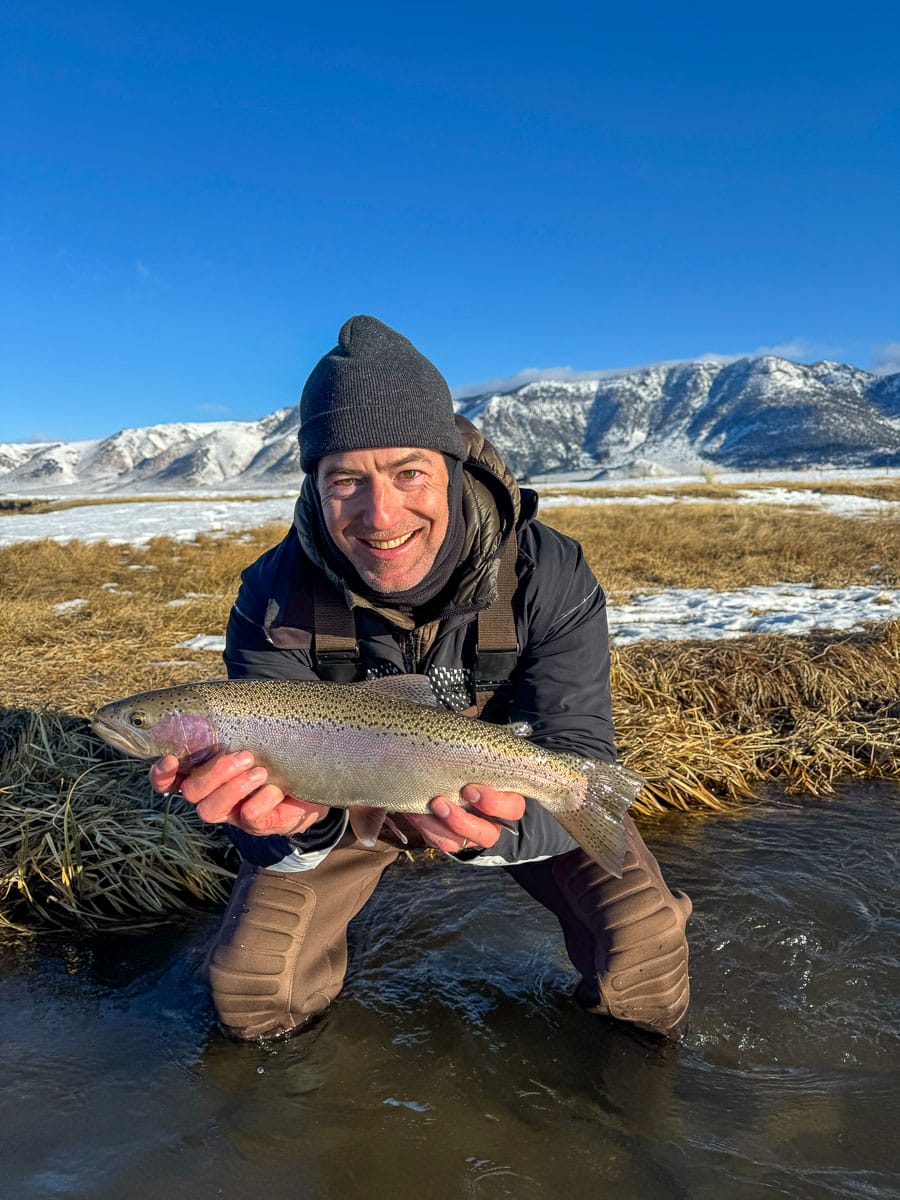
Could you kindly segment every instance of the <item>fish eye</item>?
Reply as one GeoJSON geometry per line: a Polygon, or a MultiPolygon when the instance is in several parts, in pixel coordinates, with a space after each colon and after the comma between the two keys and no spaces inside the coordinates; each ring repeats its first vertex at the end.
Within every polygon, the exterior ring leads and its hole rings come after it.
{"type": "Polygon", "coordinates": [[[129,714],[128,719],[130,725],[135,728],[142,728],[149,724],[149,720],[146,713],[140,710],[135,710],[129,714]]]}

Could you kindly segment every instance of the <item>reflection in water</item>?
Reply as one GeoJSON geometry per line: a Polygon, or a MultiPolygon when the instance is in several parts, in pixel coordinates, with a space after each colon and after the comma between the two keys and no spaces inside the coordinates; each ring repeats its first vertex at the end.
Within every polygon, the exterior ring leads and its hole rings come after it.
{"type": "Polygon", "coordinates": [[[394,867],[353,928],[351,970],[343,997],[314,1028],[287,1042],[240,1046],[215,1028],[197,969],[216,916],[140,936],[14,938],[0,944],[0,1063],[5,1195],[35,1197],[295,1197],[418,1196],[528,1199],[559,1193],[581,1197],[614,1187],[617,1200],[689,1197],[888,1197],[896,1194],[893,1117],[899,1097],[891,1060],[900,1024],[896,997],[898,916],[891,886],[900,813],[895,785],[850,787],[828,802],[776,797],[736,817],[668,818],[647,832],[671,882],[692,894],[696,914],[689,926],[695,1001],[687,1042],[674,1048],[582,1012],[568,998],[574,981],[553,918],[503,875],[423,861],[394,867]]]}

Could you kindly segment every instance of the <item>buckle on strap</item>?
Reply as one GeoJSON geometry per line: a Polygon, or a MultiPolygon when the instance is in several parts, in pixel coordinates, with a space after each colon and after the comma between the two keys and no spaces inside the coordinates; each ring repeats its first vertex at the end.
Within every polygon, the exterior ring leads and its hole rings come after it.
{"type": "Polygon", "coordinates": [[[497,687],[508,683],[519,657],[520,649],[518,643],[514,649],[498,650],[484,650],[476,648],[476,662],[473,674],[473,683],[478,690],[482,690],[486,687],[497,687]]]}
{"type": "Polygon", "coordinates": [[[331,682],[355,682],[359,677],[361,665],[361,657],[357,646],[346,649],[330,649],[317,650],[314,655],[316,668],[321,677],[331,682]]]}
{"type": "Polygon", "coordinates": [[[347,649],[316,649],[315,656],[317,662],[326,664],[331,663],[342,663],[351,662],[358,663],[360,660],[360,654],[357,646],[347,649]]]}

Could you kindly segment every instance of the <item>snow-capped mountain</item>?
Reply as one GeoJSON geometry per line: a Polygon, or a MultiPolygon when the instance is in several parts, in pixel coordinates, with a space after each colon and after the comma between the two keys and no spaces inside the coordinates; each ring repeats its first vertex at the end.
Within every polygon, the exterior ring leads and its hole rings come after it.
{"type": "Polygon", "coordinates": [[[288,407],[256,421],[226,421],[199,423],[177,423],[125,429],[107,438],[66,443],[0,444],[0,489],[18,493],[175,491],[214,486],[221,490],[283,487],[293,487],[300,476],[297,436],[298,420],[296,407],[288,407]]]}
{"type": "MultiPolygon", "coordinates": [[[[593,380],[533,382],[512,390],[469,397],[456,406],[496,445],[519,476],[578,470],[601,474],[694,472],[710,466],[731,469],[788,469],[806,467],[900,467],[900,373],[880,378],[849,365],[831,362],[803,365],[769,355],[726,363],[701,361],[651,366],[593,380]]],[[[300,476],[296,408],[290,406],[254,422],[181,423],[126,429],[104,439],[69,443],[0,444],[0,488],[17,493],[174,491],[202,487],[245,490],[295,486],[300,476]]]]}
{"type": "Polygon", "coordinates": [[[818,466],[900,466],[900,374],[879,378],[852,366],[830,362],[803,365],[768,355],[725,363],[702,361],[651,366],[594,381],[529,383],[509,393],[475,396],[459,406],[504,453],[511,467],[520,474],[593,466],[600,471],[623,473],[636,470],[693,471],[709,466],[733,469],[792,468],[818,466]]]}

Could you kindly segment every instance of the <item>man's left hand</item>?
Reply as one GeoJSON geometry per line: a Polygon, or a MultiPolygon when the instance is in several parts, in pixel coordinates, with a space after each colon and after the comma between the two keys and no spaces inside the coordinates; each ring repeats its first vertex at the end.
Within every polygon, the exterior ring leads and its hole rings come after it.
{"type": "Polygon", "coordinates": [[[525,811],[525,798],[517,793],[497,791],[482,785],[471,784],[463,788],[461,795],[468,808],[452,802],[449,796],[438,796],[430,802],[430,815],[404,814],[405,818],[418,829],[428,844],[448,854],[470,849],[478,850],[493,847],[503,829],[497,822],[514,822],[521,819],[525,811]]]}

